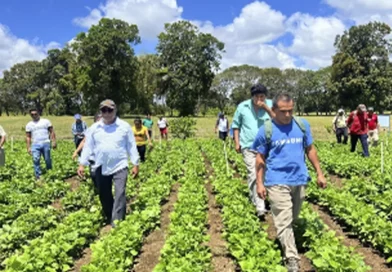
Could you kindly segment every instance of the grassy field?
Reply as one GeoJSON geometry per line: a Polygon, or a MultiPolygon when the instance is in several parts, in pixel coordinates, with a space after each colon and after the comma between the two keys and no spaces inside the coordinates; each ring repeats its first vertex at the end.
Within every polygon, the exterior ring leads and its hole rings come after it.
{"type": "MultiPolygon", "coordinates": [[[[25,125],[31,120],[30,116],[0,116],[0,124],[5,130],[8,135],[9,139],[12,137],[16,140],[22,140],[25,136],[25,125]]],[[[334,135],[325,127],[331,128],[333,116],[306,116],[305,119],[308,120],[311,125],[314,138],[318,140],[327,140],[334,139],[334,135]]],[[[71,128],[74,118],[70,116],[43,116],[51,121],[54,127],[58,139],[72,139],[71,128]]],[[[216,119],[216,117],[197,117],[197,137],[205,138],[214,137],[214,130],[216,119]]],[[[156,126],[157,118],[153,116],[154,124],[154,138],[158,140],[158,129],[156,126]]],[[[84,121],[90,126],[93,122],[93,117],[84,117],[84,121]]],[[[133,124],[134,116],[126,116],[122,118],[132,124],[133,124]]],[[[170,125],[170,118],[167,118],[169,122],[170,125]]],[[[169,138],[170,136],[170,127],[169,129],[169,138]]],[[[228,121],[232,121],[230,117],[228,121]]]]}

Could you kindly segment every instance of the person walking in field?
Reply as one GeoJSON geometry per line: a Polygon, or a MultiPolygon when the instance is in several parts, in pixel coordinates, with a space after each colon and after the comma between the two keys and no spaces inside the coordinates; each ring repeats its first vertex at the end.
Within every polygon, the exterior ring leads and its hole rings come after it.
{"type": "Polygon", "coordinates": [[[265,122],[264,126],[261,127],[251,148],[257,151],[256,167],[257,171],[257,193],[263,200],[269,195],[274,224],[277,230],[277,234],[283,249],[286,266],[289,272],[299,272],[299,257],[295,241],[293,230],[293,224],[298,218],[305,195],[305,188],[310,179],[305,161],[307,156],[317,173],[317,183],[319,187],[326,188],[326,180],[320,167],[316,149],[313,144],[312,136],[309,123],[301,118],[293,117],[294,102],[290,95],[286,94],[279,94],[274,98],[273,105],[274,118],[265,122]]]}
{"type": "Polygon", "coordinates": [[[160,131],[161,137],[161,139],[163,139],[167,140],[168,138],[168,125],[169,127],[167,120],[162,116],[161,116],[158,121],[157,125],[160,131]]]}
{"type": "MultiPolygon", "coordinates": [[[[77,149],[83,140],[85,136],[85,133],[87,129],[87,126],[85,122],[81,120],[83,119],[82,118],[80,114],[75,114],[74,119],[75,117],[75,123],[73,123],[72,128],[72,133],[74,137],[74,142],[77,149]]],[[[81,150],[80,149],[78,154],[80,157],[81,151],[81,150]]]]}
{"type": "Polygon", "coordinates": [[[229,122],[227,118],[225,117],[224,113],[220,113],[219,116],[219,117],[216,123],[215,130],[215,135],[217,132],[219,128],[219,138],[225,141],[228,135],[229,127],[229,122]]]}
{"type": "MultiPolygon", "coordinates": [[[[89,164],[89,168],[90,176],[93,182],[95,191],[97,194],[98,190],[98,185],[96,179],[96,172],[95,159],[93,150],[91,151],[90,149],[90,155],[88,159],[89,164]]],[[[80,155],[85,144],[86,138],[85,136],[83,139],[76,150],[74,152],[72,156],[72,159],[74,160],[79,156],[80,158],[80,155]]],[[[102,117],[102,115],[100,114],[96,114],[94,117],[94,123],[99,122],[102,117]]],[[[86,136],[89,132],[89,129],[87,129],[85,133],[86,136]]]]}
{"type": "Polygon", "coordinates": [[[152,147],[152,145],[148,130],[145,126],[143,126],[140,118],[136,118],[134,122],[135,125],[132,127],[133,133],[135,137],[137,148],[140,158],[141,162],[145,162],[145,158],[147,141],[148,141],[150,147],[152,147]]]}
{"type": "Polygon", "coordinates": [[[80,177],[84,177],[84,167],[88,165],[91,154],[94,154],[94,166],[96,169],[96,179],[100,201],[108,224],[111,223],[114,228],[115,220],[124,220],[126,211],[126,184],[129,171],[128,161],[130,159],[133,165],[132,174],[134,178],[138,175],[139,169],[139,155],[137,151],[135,139],[130,125],[116,116],[117,112],[116,104],[111,100],[108,99],[101,102],[99,108],[102,115],[102,119],[91,126],[86,136],[86,141],[82,153],[79,167],[77,172],[80,177]],[[113,200],[112,189],[113,182],[115,187],[115,195],[113,200]]]}
{"type": "Polygon", "coordinates": [[[348,138],[348,130],[346,122],[347,121],[347,117],[346,117],[343,109],[339,109],[338,112],[338,113],[333,120],[333,131],[335,132],[338,144],[342,143],[342,136],[343,138],[343,144],[347,144],[348,138]]]}
{"type": "Polygon", "coordinates": [[[6,133],[2,126],[0,124],[0,167],[5,165],[5,152],[4,148],[3,148],[6,141],[6,133]]]}
{"type": "Polygon", "coordinates": [[[56,149],[57,146],[56,141],[56,136],[53,127],[51,123],[48,119],[41,118],[39,113],[37,109],[30,109],[30,115],[32,119],[26,126],[26,136],[27,152],[32,155],[34,167],[35,176],[37,180],[41,177],[42,173],[40,165],[40,160],[42,154],[45,161],[47,171],[48,170],[52,169],[51,148],[56,149]]]}
{"type": "Polygon", "coordinates": [[[369,107],[368,110],[368,115],[367,113],[368,119],[367,118],[368,124],[368,130],[369,128],[368,135],[368,144],[373,145],[371,146],[376,146],[378,145],[379,137],[379,133],[380,125],[379,127],[378,117],[376,113],[374,113],[374,109],[373,107],[369,107]]]}
{"type": "Polygon", "coordinates": [[[351,148],[351,152],[355,152],[358,139],[361,142],[363,151],[363,157],[369,157],[368,143],[367,139],[368,137],[368,116],[366,112],[366,107],[364,104],[360,104],[355,111],[351,112],[348,118],[347,123],[350,133],[351,148]]]}
{"type": "Polygon", "coordinates": [[[151,120],[151,115],[149,114],[148,113],[145,119],[144,118],[142,124],[148,129],[148,133],[151,140],[152,140],[152,128],[154,123],[152,119],[151,120]]]}
{"type": "Polygon", "coordinates": [[[244,162],[247,168],[248,176],[248,181],[247,179],[251,200],[256,207],[257,215],[262,218],[266,211],[264,200],[257,195],[256,188],[256,173],[255,169],[256,156],[256,152],[250,149],[256,136],[259,128],[263,125],[265,121],[271,118],[274,114],[271,109],[272,105],[272,101],[266,98],[268,93],[267,88],[261,84],[257,84],[251,87],[251,94],[252,98],[239,104],[233,118],[232,126],[234,133],[235,148],[238,153],[242,153],[244,162]]]}

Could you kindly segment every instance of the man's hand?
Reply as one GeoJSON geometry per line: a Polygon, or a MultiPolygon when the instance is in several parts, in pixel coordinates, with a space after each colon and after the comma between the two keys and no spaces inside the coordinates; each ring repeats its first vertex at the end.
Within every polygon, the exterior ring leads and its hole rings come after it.
{"type": "Polygon", "coordinates": [[[325,189],[327,187],[327,183],[325,178],[324,175],[320,174],[317,177],[317,183],[320,188],[325,189]]]}
{"type": "Polygon", "coordinates": [[[28,154],[31,155],[32,155],[31,147],[28,147],[27,150],[28,154]]]}
{"type": "Polygon", "coordinates": [[[263,101],[258,100],[256,104],[259,108],[266,110],[267,108],[267,106],[265,102],[263,101]]]}
{"type": "Polygon", "coordinates": [[[132,174],[133,178],[136,178],[138,176],[139,170],[139,166],[134,166],[132,170],[132,174]]]}
{"type": "Polygon", "coordinates": [[[241,153],[241,146],[238,144],[236,144],[235,149],[237,153],[241,153]]]}
{"type": "Polygon", "coordinates": [[[52,148],[55,149],[57,148],[57,144],[56,141],[53,141],[52,144],[52,148]]]}
{"type": "Polygon", "coordinates": [[[79,177],[84,178],[84,166],[82,165],[81,164],[78,168],[77,173],[79,177]]]}
{"type": "Polygon", "coordinates": [[[266,199],[267,195],[267,191],[264,185],[258,185],[257,183],[257,192],[258,196],[264,200],[266,199]]]}
{"type": "Polygon", "coordinates": [[[77,157],[78,155],[79,154],[75,151],[72,156],[72,160],[75,160],[77,157]]]}

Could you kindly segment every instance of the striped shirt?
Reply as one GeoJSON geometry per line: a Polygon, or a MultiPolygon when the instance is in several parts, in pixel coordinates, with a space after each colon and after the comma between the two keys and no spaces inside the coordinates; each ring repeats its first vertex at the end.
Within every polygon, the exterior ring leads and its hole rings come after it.
{"type": "Polygon", "coordinates": [[[81,156],[80,163],[85,166],[90,165],[88,161],[91,155],[94,154],[95,167],[102,166],[102,175],[108,176],[128,167],[128,160],[130,159],[133,165],[139,165],[139,157],[133,132],[131,126],[126,122],[118,118],[116,118],[115,122],[109,125],[104,124],[102,120],[92,125],[86,135],[86,141],[81,156]]]}

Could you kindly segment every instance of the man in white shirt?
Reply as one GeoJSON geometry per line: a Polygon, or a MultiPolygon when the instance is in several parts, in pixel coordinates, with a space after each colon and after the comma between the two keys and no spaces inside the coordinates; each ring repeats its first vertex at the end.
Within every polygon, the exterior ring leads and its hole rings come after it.
{"type": "Polygon", "coordinates": [[[166,141],[168,138],[168,132],[167,130],[168,124],[167,120],[163,117],[161,116],[158,121],[157,124],[158,127],[160,131],[161,136],[162,140],[164,138],[166,141]]]}
{"type": "Polygon", "coordinates": [[[80,160],[80,165],[77,172],[79,176],[84,177],[84,167],[89,165],[90,154],[94,153],[94,163],[96,178],[100,200],[108,225],[110,222],[114,228],[114,220],[124,220],[126,211],[126,197],[125,192],[128,173],[129,158],[133,165],[132,173],[134,178],[138,175],[139,169],[139,155],[137,149],[135,138],[130,125],[116,116],[117,110],[115,103],[111,100],[105,100],[100,103],[100,110],[103,118],[90,127],[86,136],[86,140],[80,160]],[[112,183],[114,183],[115,189],[115,196],[113,200],[112,192],[112,183]]]}
{"type": "Polygon", "coordinates": [[[215,133],[217,133],[218,128],[219,130],[219,138],[225,141],[228,135],[229,125],[228,119],[225,117],[224,113],[221,113],[220,112],[219,117],[216,123],[215,129],[215,133]]]}
{"type": "Polygon", "coordinates": [[[46,165],[46,170],[52,169],[51,150],[51,142],[52,144],[52,148],[56,150],[56,138],[54,130],[52,125],[50,121],[46,119],[40,118],[40,115],[37,109],[31,109],[30,114],[33,120],[29,122],[26,126],[26,135],[27,151],[33,158],[34,170],[36,179],[39,179],[42,173],[40,166],[40,162],[41,154],[43,155],[46,165]]]}
{"type": "Polygon", "coordinates": [[[3,148],[4,144],[6,140],[6,134],[2,126],[0,126],[0,157],[0,166],[4,166],[5,164],[5,152],[3,148]]]}

